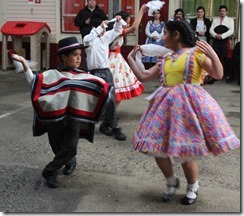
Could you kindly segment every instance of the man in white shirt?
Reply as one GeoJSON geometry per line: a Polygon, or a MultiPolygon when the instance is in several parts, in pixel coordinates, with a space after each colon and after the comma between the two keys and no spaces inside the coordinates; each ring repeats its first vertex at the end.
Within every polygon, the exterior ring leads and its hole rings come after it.
{"type": "Polygon", "coordinates": [[[227,75],[228,71],[228,66],[230,66],[226,63],[229,61],[227,60],[231,58],[230,38],[234,33],[234,20],[226,15],[228,10],[226,5],[222,5],[219,7],[220,17],[213,19],[211,26],[210,31],[209,31],[214,40],[213,41],[213,48],[219,57],[225,70],[225,76],[227,75]]]}
{"type": "MultiPolygon", "coordinates": [[[[87,66],[90,73],[103,79],[107,82],[112,86],[114,86],[113,76],[109,68],[109,44],[118,36],[122,33],[122,27],[121,16],[116,16],[116,21],[113,29],[109,31],[106,31],[106,28],[109,21],[107,20],[103,21],[99,27],[96,21],[97,19],[94,14],[91,18],[91,23],[94,21],[93,25],[94,27],[89,34],[84,37],[83,42],[85,46],[90,46],[86,48],[87,62],[87,66]]],[[[126,140],[126,136],[122,133],[120,128],[118,126],[117,119],[116,106],[115,93],[115,89],[111,95],[112,99],[108,105],[103,117],[102,122],[99,128],[100,132],[108,136],[112,136],[113,135],[115,139],[123,141],[126,140]]]]}

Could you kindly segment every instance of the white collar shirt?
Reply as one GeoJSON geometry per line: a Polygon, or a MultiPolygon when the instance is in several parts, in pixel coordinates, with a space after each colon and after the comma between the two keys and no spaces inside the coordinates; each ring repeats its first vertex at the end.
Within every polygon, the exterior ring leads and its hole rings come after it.
{"type": "Polygon", "coordinates": [[[87,56],[87,58],[86,58],[88,70],[99,69],[105,68],[109,68],[109,45],[117,36],[122,34],[122,26],[121,22],[115,22],[114,28],[110,31],[106,31],[103,36],[99,37],[99,35],[103,30],[104,29],[100,26],[91,30],[90,34],[85,36],[83,40],[84,45],[89,47],[85,49],[87,56]]]}
{"type": "MultiPolygon", "coordinates": [[[[234,33],[234,22],[233,18],[232,18],[225,16],[223,20],[222,21],[222,25],[223,25],[229,28],[229,30],[221,35],[222,39],[225,39],[233,35],[234,33]]],[[[220,24],[221,26],[221,22],[220,17],[217,18],[213,19],[210,30],[209,31],[211,35],[212,35],[214,39],[217,34],[214,31],[215,27],[219,26],[220,24]]]]}

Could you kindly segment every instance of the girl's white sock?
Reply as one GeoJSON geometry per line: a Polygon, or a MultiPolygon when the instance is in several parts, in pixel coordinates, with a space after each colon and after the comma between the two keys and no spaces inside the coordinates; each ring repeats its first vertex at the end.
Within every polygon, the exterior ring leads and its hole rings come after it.
{"type": "Polygon", "coordinates": [[[186,193],[186,197],[193,199],[195,199],[197,196],[197,192],[199,188],[199,181],[197,181],[193,184],[188,184],[187,187],[186,193]]]}

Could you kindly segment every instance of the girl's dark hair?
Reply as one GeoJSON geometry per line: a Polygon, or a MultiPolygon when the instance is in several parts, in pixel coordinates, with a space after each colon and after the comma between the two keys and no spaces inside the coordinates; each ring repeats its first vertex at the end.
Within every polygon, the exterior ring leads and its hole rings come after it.
{"type": "MultiPolygon", "coordinates": [[[[156,12],[160,12],[160,16],[159,20],[161,20],[161,12],[158,8],[157,10],[154,10],[152,14],[154,15],[156,12]]],[[[152,21],[154,21],[154,17],[153,15],[152,21]]]]}
{"type": "Polygon", "coordinates": [[[182,20],[180,21],[169,21],[165,23],[165,27],[169,32],[171,36],[172,36],[175,31],[178,31],[181,37],[183,43],[188,47],[194,47],[195,45],[196,40],[195,36],[195,32],[191,29],[191,27],[186,21],[182,20]]]}
{"type": "Polygon", "coordinates": [[[181,12],[182,14],[182,18],[185,19],[185,17],[184,12],[182,8],[179,8],[175,10],[174,18],[178,12],[181,12]]]}
{"type": "Polygon", "coordinates": [[[200,6],[197,8],[197,12],[199,10],[203,10],[204,14],[204,19],[205,17],[205,8],[202,6],[200,6]]]}
{"type": "MultiPolygon", "coordinates": [[[[120,11],[118,12],[113,16],[117,16],[117,15],[121,16],[124,21],[126,21],[129,16],[130,18],[130,14],[124,11],[120,11]]],[[[108,25],[107,31],[110,30],[112,30],[114,25],[114,22],[110,22],[108,25]]]]}

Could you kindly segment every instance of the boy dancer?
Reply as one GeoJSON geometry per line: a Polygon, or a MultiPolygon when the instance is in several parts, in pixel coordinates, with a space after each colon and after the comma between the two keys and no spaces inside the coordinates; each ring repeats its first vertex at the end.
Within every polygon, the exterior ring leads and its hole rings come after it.
{"type": "MultiPolygon", "coordinates": [[[[91,30],[90,34],[85,36],[83,40],[85,46],[90,46],[86,49],[87,59],[87,66],[90,72],[90,73],[103,79],[107,82],[112,86],[114,86],[113,76],[109,68],[109,44],[118,36],[122,34],[123,19],[122,21],[120,16],[116,16],[116,21],[113,29],[109,31],[106,31],[106,27],[109,21],[107,20],[103,21],[99,27],[94,14],[91,18],[91,24],[95,27],[91,30]],[[92,20],[94,20],[94,23],[92,23],[92,20]]],[[[115,95],[115,90],[113,89],[112,95],[112,99],[108,105],[101,124],[99,128],[100,132],[108,136],[114,136],[114,138],[118,140],[125,141],[126,137],[121,131],[117,124],[116,102],[115,95]]]]}
{"type": "Polygon", "coordinates": [[[84,138],[93,143],[94,129],[94,123],[98,122],[101,114],[105,107],[111,88],[104,80],[92,75],[87,72],[78,69],[81,62],[82,51],[85,47],[79,44],[76,37],[68,37],[59,41],[59,49],[57,55],[59,56],[62,63],[60,70],[50,70],[37,74],[33,74],[25,59],[21,56],[14,54],[11,56],[15,61],[19,61],[23,65],[27,80],[31,85],[31,97],[34,110],[34,115],[33,136],[40,136],[46,132],[48,133],[49,143],[55,156],[51,162],[46,165],[42,173],[49,187],[53,188],[57,188],[58,184],[57,180],[58,170],[64,166],[63,175],[71,175],[76,166],[76,155],[79,138],[84,138]]]}

